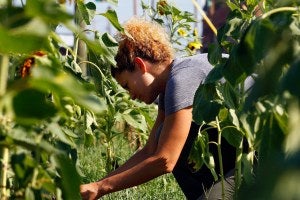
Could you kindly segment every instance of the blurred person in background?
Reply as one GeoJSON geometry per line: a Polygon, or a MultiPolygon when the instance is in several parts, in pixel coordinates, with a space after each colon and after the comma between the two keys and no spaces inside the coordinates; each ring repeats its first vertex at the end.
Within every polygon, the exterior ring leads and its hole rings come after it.
{"type": "MultiPolygon", "coordinates": [[[[205,11],[207,16],[212,22],[217,29],[218,29],[225,24],[228,13],[229,15],[230,10],[226,3],[226,0],[206,0],[206,3],[204,7],[204,11],[205,11]]],[[[208,52],[208,48],[210,44],[215,42],[216,40],[216,36],[209,26],[207,24],[204,20],[203,23],[203,27],[202,40],[203,48],[201,49],[203,53],[208,52]]]]}

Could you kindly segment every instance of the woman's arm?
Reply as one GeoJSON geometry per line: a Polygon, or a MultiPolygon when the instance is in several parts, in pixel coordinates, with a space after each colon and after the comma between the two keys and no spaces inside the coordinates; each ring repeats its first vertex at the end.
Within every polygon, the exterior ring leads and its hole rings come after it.
{"type": "Polygon", "coordinates": [[[160,110],[159,109],[155,122],[153,126],[146,144],[140,151],[138,151],[125,162],[125,163],[105,177],[106,178],[115,174],[125,171],[145,159],[151,155],[152,155],[156,148],[157,144],[157,142],[155,138],[156,132],[159,126],[163,123],[164,119],[164,111],[160,110]]]}
{"type": "MultiPolygon", "coordinates": [[[[163,128],[157,146],[155,139],[155,132],[152,130],[149,141],[143,150],[135,155],[119,169],[116,170],[100,181],[81,186],[81,192],[83,199],[93,200],[106,194],[117,191],[144,183],[161,175],[172,171],[178,159],[187,138],[191,123],[192,117],[191,108],[186,108],[168,116],[164,120],[163,128]]],[[[156,130],[161,122],[159,118],[163,116],[158,115],[157,123],[155,123],[155,128],[156,130]]]]}
{"type": "MultiPolygon", "coordinates": [[[[150,156],[155,150],[157,145],[157,141],[155,139],[156,132],[159,126],[163,123],[164,119],[164,111],[162,110],[158,110],[158,114],[155,121],[146,144],[140,151],[138,151],[122,165],[118,168],[110,173],[105,177],[101,180],[108,178],[116,174],[121,173],[125,171],[143,160],[144,160],[150,156]]],[[[101,181],[85,184],[80,186],[80,192],[82,196],[83,199],[96,199],[96,198],[98,191],[98,184],[96,184],[102,181],[100,180],[101,181]]]]}

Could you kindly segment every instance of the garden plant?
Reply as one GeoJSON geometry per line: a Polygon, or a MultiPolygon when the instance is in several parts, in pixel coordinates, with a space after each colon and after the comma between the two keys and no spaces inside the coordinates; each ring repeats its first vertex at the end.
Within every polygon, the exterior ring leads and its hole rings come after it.
{"type": "MultiPolygon", "coordinates": [[[[89,25],[96,15],[100,15],[111,23],[116,31],[124,31],[114,10],[109,10],[104,13],[96,13],[96,3],[80,0],[72,2],[76,5],[76,16],[67,12],[65,6],[72,1],[40,0],[27,0],[16,5],[10,0],[0,1],[0,144],[1,162],[0,191],[1,199],[79,199],[79,184],[88,180],[80,156],[88,147],[100,147],[106,150],[99,156],[103,160],[105,173],[118,166],[118,160],[116,143],[126,133],[122,140],[133,145],[131,150],[137,150],[145,141],[149,128],[152,127],[156,105],[148,105],[130,100],[129,96],[114,80],[110,74],[110,68],[115,66],[114,57],[118,44],[110,34],[84,28],[80,24],[89,25]],[[75,36],[74,47],[69,47],[54,30],[61,25],[67,27],[75,36]],[[81,57],[79,43],[86,45],[86,57],[81,57]],[[87,67],[84,73],[81,67],[83,64],[87,67]]],[[[204,83],[198,89],[194,99],[193,112],[193,120],[201,125],[208,124],[218,129],[220,142],[222,136],[236,148],[236,166],[235,170],[236,192],[235,199],[299,199],[300,162],[300,122],[300,14],[300,0],[226,0],[231,11],[224,26],[216,31],[217,41],[210,45],[208,55],[210,62],[214,67],[204,83]],[[254,84],[250,90],[244,89],[246,77],[254,79],[254,84]],[[222,53],[227,53],[229,57],[223,57],[222,53]]],[[[180,10],[166,0],[159,0],[155,7],[151,7],[149,2],[141,2],[144,15],[164,25],[169,31],[174,47],[183,56],[201,52],[201,36],[191,26],[196,21],[191,13],[180,10]]],[[[203,165],[207,165],[216,178],[223,178],[223,174],[215,174],[215,159],[219,160],[219,168],[222,169],[222,156],[220,152],[217,158],[212,158],[207,141],[207,132],[201,131],[190,155],[190,161],[195,164],[195,171],[203,165]]],[[[118,1],[108,1],[117,7],[118,1]]],[[[220,149],[222,144],[219,142],[214,144],[220,149]]]]}

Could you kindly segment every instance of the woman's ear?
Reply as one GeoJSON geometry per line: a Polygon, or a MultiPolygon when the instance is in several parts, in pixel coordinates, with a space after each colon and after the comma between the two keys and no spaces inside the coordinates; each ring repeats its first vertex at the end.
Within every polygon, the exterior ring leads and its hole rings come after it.
{"type": "Polygon", "coordinates": [[[142,72],[143,73],[147,72],[147,66],[143,59],[139,57],[136,57],[134,60],[135,66],[139,68],[142,72]]]}

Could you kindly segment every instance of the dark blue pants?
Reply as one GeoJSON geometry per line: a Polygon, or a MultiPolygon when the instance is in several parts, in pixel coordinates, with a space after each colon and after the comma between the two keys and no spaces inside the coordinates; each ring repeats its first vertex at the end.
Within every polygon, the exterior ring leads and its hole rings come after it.
{"type": "MultiPolygon", "coordinates": [[[[222,195],[222,190],[219,182],[215,183],[210,171],[204,164],[201,169],[196,172],[193,170],[192,165],[188,163],[188,159],[189,153],[192,147],[193,143],[197,136],[199,131],[199,125],[192,123],[188,138],[182,151],[179,159],[173,171],[173,174],[177,181],[180,187],[188,200],[205,199],[218,199],[222,195]]],[[[230,191],[234,191],[234,178],[230,174],[234,168],[235,164],[235,148],[228,144],[226,140],[222,138],[222,142],[221,149],[222,147],[223,166],[224,174],[228,174],[225,182],[230,184],[225,184],[225,190],[230,191]]],[[[216,173],[220,174],[218,158],[217,148],[215,144],[210,144],[209,147],[211,153],[213,154],[216,166],[216,173]]],[[[218,134],[216,129],[210,129],[208,132],[209,140],[217,142],[218,134]]]]}

